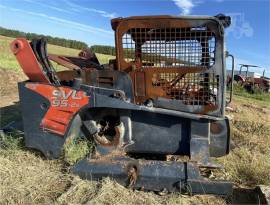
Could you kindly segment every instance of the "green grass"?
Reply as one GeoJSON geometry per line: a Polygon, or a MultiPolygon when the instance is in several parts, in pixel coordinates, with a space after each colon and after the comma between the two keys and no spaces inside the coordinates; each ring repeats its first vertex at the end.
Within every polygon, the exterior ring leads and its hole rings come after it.
{"type": "Polygon", "coordinates": [[[260,104],[270,106],[270,93],[265,93],[259,90],[260,89],[255,89],[255,91],[254,93],[250,93],[246,91],[246,89],[242,86],[236,83],[234,83],[233,91],[233,95],[239,97],[243,99],[246,99],[252,102],[253,101],[260,103],[260,104]],[[261,102],[258,102],[259,101],[261,102]]]}
{"type": "MultiPolygon", "coordinates": [[[[6,69],[11,69],[16,71],[20,71],[20,67],[15,57],[11,51],[9,47],[10,43],[15,39],[13,38],[2,36],[0,36],[0,67],[6,69]]],[[[48,53],[55,54],[73,56],[77,56],[80,51],[80,50],[69,48],[53,45],[48,44],[48,53]]],[[[108,63],[110,59],[114,59],[116,57],[112,56],[103,54],[97,54],[99,53],[96,54],[101,64],[106,64],[108,63]]],[[[53,66],[57,69],[63,69],[59,66],[54,63],[53,66]]]]}
{"type": "Polygon", "coordinates": [[[19,71],[20,68],[18,63],[17,63],[16,59],[10,50],[9,43],[14,39],[8,37],[0,36],[0,67],[2,68],[11,69],[17,71],[19,71]]]}
{"type": "Polygon", "coordinates": [[[0,134],[0,154],[3,154],[3,152],[11,151],[16,150],[20,150],[24,148],[23,137],[23,133],[20,131],[13,130],[15,131],[12,132],[7,134],[1,133],[0,134]]]}
{"type": "Polygon", "coordinates": [[[74,139],[68,139],[63,148],[64,159],[69,165],[73,165],[78,161],[84,158],[89,154],[91,153],[94,148],[94,144],[89,141],[88,139],[82,138],[76,138],[74,139]]]}

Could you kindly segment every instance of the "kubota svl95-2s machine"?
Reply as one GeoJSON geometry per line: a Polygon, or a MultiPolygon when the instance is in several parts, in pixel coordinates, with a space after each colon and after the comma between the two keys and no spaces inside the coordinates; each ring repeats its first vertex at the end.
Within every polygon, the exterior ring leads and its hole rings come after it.
{"type": "Polygon", "coordinates": [[[217,168],[217,164],[210,162],[210,157],[219,157],[228,154],[229,150],[230,129],[228,119],[224,116],[226,80],[224,41],[224,28],[230,25],[230,17],[219,15],[215,17],[207,17],[195,16],[190,17],[150,16],[120,18],[112,19],[111,24],[115,34],[116,59],[110,61],[109,65],[101,65],[93,52],[85,50],[81,52],[78,57],[60,56],[47,54],[46,41],[42,39],[34,40],[30,43],[26,39],[18,38],[12,42],[11,48],[21,66],[29,80],[19,83],[20,102],[23,118],[26,146],[39,150],[49,158],[57,158],[61,155],[64,143],[70,138],[84,137],[91,141],[95,144],[95,150],[84,159],[75,164],[72,171],[83,178],[97,180],[106,177],[110,177],[122,184],[130,187],[158,191],[227,194],[231,192],[232,184],[228,182],[207,180],[200,173],[200,167],[217,168]],[[70,70],[56,72],[49,61],[52,60],[64,66],[70,70]]]}

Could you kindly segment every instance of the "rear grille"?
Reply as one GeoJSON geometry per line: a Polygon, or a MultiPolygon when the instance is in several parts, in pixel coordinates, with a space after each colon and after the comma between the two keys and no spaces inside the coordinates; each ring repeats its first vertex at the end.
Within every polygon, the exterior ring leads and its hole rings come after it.
{"type": "Polygon", "coordinates": [[[161,29],[141,28],[131,28],[122,36],[122,43],[125,61],[130,62],[137,61],[141,61],[143,67],[173,67],[190,66],[188,67],[201,66],[208,67],[213,65],[215,61],[215,40],[214,33],[209,31],[204,27],[200,27],[198,28],[165,28],[161,29]]]}

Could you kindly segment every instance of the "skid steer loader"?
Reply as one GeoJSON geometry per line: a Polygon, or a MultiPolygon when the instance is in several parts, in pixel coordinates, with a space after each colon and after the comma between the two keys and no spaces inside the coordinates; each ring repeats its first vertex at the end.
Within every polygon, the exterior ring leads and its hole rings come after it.
{"type": "Polygon", "coordinates": [[[218,15],[214,17],[204,16],[175,17],[171,16],[140,16],[112,19],[111,24],[115,34],[116,59],[105,65],[101,65],[93,52],[84,49],[77,57],[52,55],[47,53],[45,39],[36,39],[29,43],[26,39],[18,38],[12,42],[11,48],[19,63],[29,80],[18,84],[25,136],[25,146],[41,151],[48,159],[60,158],[65,142],[72,137],[83,137],[94,143],[95,149],[84,159],[77,162],[72,168],[72,172],[85,179],[94,180],[110,177],[125,186],[137,189],[200,194],[216,194],[225,195],[231,193],[232,183],[225,181],[214,181],[203,177],[200,172],[201,168],[216,168],[220,166],[210,161],[211,157],[219,157],[228,154],[230,141],[230,128],[228,119],[224,116],[226,83],[224,28],[230,26],[230,16],[218,15]],[[67,70],[56,72],[50,61],[54,61],[66,67],[67,70]]]}

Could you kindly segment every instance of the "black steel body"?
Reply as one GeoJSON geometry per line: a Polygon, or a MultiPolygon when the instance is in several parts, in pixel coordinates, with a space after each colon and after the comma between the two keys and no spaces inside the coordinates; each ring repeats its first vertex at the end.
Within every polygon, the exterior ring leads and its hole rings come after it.
{"type": "MultiPolygon", "coordinates": [[[[69,136],[76,135],[81,132],[81,128],[84,126],[83,121],[87,121],[96,117],[100,118],[100,113],[106,113],[103,115],[113,115],[118,118],[124,123],[125,131],[119,144],[107,147],[97,144],[97,151],[103,155],[108,156],[115,150],[121,152],[121,157],[125,156],[124,159],[113,158],[105,161],[97,159],[85,159],[79,162],[74,167],[72,171],[83,178],[97,180],[107,177],[111,177],[123,185],[127,185],[129,178],[127,172],[128,167],[132,164],[136,163],[136,169],[141,169],[138,173],[138,182],[133,188],[145,188],[145,190],[151,190],[160,191],[164,190],[197,193],[206,193],[227,195],[231,193],[232,184],[228,182],[213,181],[209,181],[200,176],[199,171],[199,166],[216,168],[215,164],[211,163],[208,157],[216,157],[226,155],[229,151],[229,125],[227,119],[219,118],[214,118],[207,116],[200,116],[181,112],[135,105],[123,100],[112,97],[114,92],[119,92],[119,90],[112,90],[102,89],[91,86],[82,85],[81,89],[92,94],[88,105],[75,116],[66,135],[62,137],[44,131],[40,128],[39,124],[50,105],[47,99],[39,95],[25,87],[25,83],[19,83],[19,88],[24,125],[26,146],[39,150],[48,158],[59,158],[66,140],[69,136]],[[175,162],[166,162],[166,155],[188,156],[193,163],[175,162]],[[143,159],[148,157],[157,156],[156,161],[143,159]],[[143,158],[139,160],[133,158],[134,154],[143,158]],[[210,128],[212,124],[217,127],[218,131],[210,128]]],[[[87,131],[83,134],[89,135],[87,131]]]]}
{"type": "MultiPolygon", "coordinates": [[[[106,89],[90,86],[82,85],[82,89],[91,95],[89,104],[78,113],[76,123],[82,124],[82,121],[87,121],[93,112],[93,116],[100,115],[113,115],[117,118],[122,118],[123,123],[127,117],[132,124],[126,125],[125,129],[132,131],[128,133],[126,130],[125,134],[131,136],[125,136],[123,144],[131,144],[125,148],[125,152],[136,153],[145,153],[172,155],[191,155],[190,146],[195,146],[197,140],[201,140],[197,145],[205,141],[207,148],[207,156],[216,157],[226,155],[229,151],[229,139],[230,135],[229,124],[227,118],[218,118],[205,115],[199,115],[176,111],[131,104],[127,101],[113,97],[112,96],[120,90],[106,89]],[[195,140],[192,138],[198,138],[195,140]]],[[[44,132],[39,125],[51,104],[48,100],[31,90],[25,87],[25,82],[19,84],[20,104],[23,116],[26,145],[33,148],[41,150],[47,157],[52,158],[59,157],[64,142],[69,133],[63,138],[49,132],[44,132]]],[[[198,148],[193,149],[198,151],[198,148]]]]}

